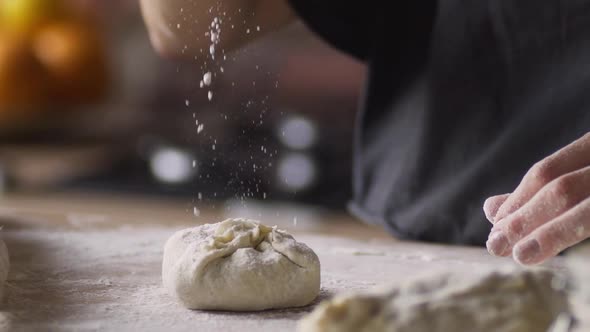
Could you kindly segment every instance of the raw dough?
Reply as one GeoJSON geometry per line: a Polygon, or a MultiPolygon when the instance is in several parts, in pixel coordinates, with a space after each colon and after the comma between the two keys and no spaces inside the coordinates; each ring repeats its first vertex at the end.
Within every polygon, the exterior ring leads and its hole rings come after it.
{"type": "Polygon", "coordinates": [[[590,243],[585,243],[577,246],[569,251],[566,257],[566,264],[572,279],[573,293],[580,299],[590,308],[590,265],[588,261],[590,260],[590,243]]]}
{"type": "Polygon", "coordinates": [[[0,300],[3,299],[4,293],[4,289],[5,283],[7,279],[8,274],[10,265],[9,263],[9,259],[8,250],[3,240],[0,240],[0,300]]]}
{"type": "Polygon", "coordinates": [[[450,331],[511,332],[546,331],[561,312],[569,312],[569,305],[563,289],[554,289],[555,277],[551,272],[545,271],[519,270],[510,272],[489,272],[469,278],[448,274],[420,281],[415,281],[398,287],[378,289],[359,293],[340,295],[330,301],[324,302],[313,312],[301,320],[298,327],[298,332],[370,332],[392,331],[401,332],[445,332],[450,331]]]}
{"type": "Polygon", "coordinates": [[[590,266],[589,262],[590,256],[590,243],[586,242],[569,249],[565,256],[566,264],[570,278],[568,288],[570,294],[570,298],[573,304],[574,311],[573,316],[575,316],[577,327],[574,331],[590,331],[590,266]]]}
{"type": "Polygon", "coordinates": [[[320,287],[320,263],[316,254],[303,243],[296,242],[292,236],[281,230],[263,225],[257,221],[244,219],[229,219],[216,224],[209,224],[176,232],[165,244],[162,272],[164,287],[185,306],[192,309],[243,311],[254,311],[277,308],[298,307],[308,305],[317,297],[320,287]]]}

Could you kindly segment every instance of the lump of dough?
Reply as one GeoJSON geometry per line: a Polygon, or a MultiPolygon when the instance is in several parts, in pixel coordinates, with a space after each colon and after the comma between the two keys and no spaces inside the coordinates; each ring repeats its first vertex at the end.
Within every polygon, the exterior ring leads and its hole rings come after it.
{"type": "Polygon", "coordinates": [[[487,272],[474,277],[464,277],[448,274],[433,278],[410,282],[401,286],[350,294],[340,295],[319,305],[314,311],[299,322],[298,332],[380,332],[385,331],[408,332],[445,332],[449,331],[512,332],[546,331],[560,314],[569,312],[569,304],[564,290],[553,287],[556,276],[546,270],[519,270],[508,272],[487,272]]]}
{"type": "Polygon", "coordinates": [[[175,233],[165,244],[162,271],[163,283],[168,292],[175,297],[188,309],[242,311],[254,311],[279,308],[298,307],[310,304],[318,295],[320,288],[320,263],[316,254],[306,245],[298,242],[289,234],[275,227],[271,228],[252,220],[242,219],[229,219],[216,224],[208,224],[175,233]]]}
{"type": "Polygon", "coordinates": [[[565,257],[566,265],[569,276],[569,284],[568,290],[573,304],[574,312],[573,316],[575,317],[577,327],[574,331],[590,331],[590,266],[589,262],[590,256],[590,243],[581,243],[569,249],[565,257]]]}
{"type": "Polygon", "coordinates": [[[573,293],[578,298],[590,309],[590,266],[589,262],[590,256],[590,243],[584,243],[575,247],[568,252],[566,256],[566,264],[570,274],[571,274],[573,293]]]}

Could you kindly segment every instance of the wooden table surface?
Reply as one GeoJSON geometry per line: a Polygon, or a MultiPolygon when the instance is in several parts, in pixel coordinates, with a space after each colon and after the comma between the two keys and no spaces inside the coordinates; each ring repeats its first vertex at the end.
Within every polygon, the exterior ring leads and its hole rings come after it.
{"type": "MultiPolygon", "coordinates": [[[[276,225],[291,232],[298,240],[306,243],[316,251],[322,264],[322,290],[318,302],[338,292],[367,288],[386,283],[393,283],[421,275],[431,275],[441,271],[455,271],[471,273],[480,269],[514,264],[511,260],[492,257],[482,248],[453,247],[396,241],[379,229],[362,224],[344,214],[336,214],[302,206],[233,202],[202,212],[196,217],[190,202],[143,198],[91,196],[79,194],[47,194],[36,196],[6,196],[0,199],[0,223],[4,226],[3,237],[9,250],[11,268],[5,291],[0,326],[11,331],[167,331],[294,331],[298,320],[313,309],[313,305],[306,308],[249,313],[205,312],[186,310],[174,301],[161,286],[161,262],[164,243],[171,234],[179,229],[238,216],[256,218],[267,224],[276,225]]],[[[547,264],[552,268],[561,269],[562,263],[559,258],[547,264]]]]}

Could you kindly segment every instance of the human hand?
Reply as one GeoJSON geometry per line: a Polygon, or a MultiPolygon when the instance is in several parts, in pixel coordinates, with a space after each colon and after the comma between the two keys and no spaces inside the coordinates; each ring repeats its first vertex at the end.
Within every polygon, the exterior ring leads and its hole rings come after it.
{"type": "Polygon", "coordinates": [[[206,56],[212,41],[205,33],[210,31],[212,21],[216,17],[226,22],[226,26],[221,27],[222,36],[218,39],[216,48],[226,53],[243,46],[269,32],[276,31],[293,21],[295,16],[287,0],[201,0],[197,1],[187,0],[140,0],[140,6],[150,37],[153,46],[158,53],[164,56],[176,59],[188,59],[192,61],[197,57],[206,56]]]}
{"type": "Polygon", "coordinates": [[[498,256],[512,256],[518,262],[524,265],[530,265],[542,263],[566,249],[590,237],[590,133],[574,142],[534,165],[527,173],[519,185],[512,193],[491,197],[483,204],[486,217],[494,224],[487,243],[488,252],[498,256]]]}

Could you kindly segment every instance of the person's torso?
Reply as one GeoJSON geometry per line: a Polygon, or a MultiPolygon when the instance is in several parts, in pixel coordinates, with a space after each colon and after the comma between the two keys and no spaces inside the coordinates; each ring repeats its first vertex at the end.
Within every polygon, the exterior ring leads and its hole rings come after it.
{"type": "Polygon", "coordinates": [[[394,13],[381,8],[375,11],[370,42],[363,54],[369,68],[364,104],[359,119],[355,142],[354,196],[351,209],[364,220],[386,226],[393,234],[407,239],[482,245],[485,241],[491,226],[485,219],[481,206],[487,197],[512,191],[532,165],[590,130],[590,1],[519,0],[493,1],[441,0],[429,7],[427,3],[400,5],[394,13]]]}

